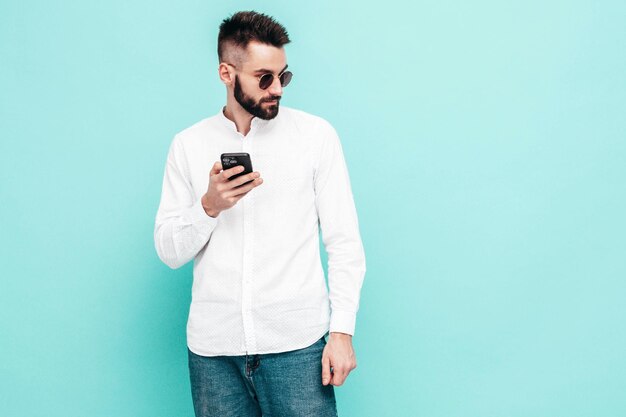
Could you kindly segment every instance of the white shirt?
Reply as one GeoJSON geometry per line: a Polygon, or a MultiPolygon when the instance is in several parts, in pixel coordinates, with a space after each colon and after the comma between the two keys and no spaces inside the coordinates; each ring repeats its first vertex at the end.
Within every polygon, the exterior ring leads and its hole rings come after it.
{"type": "Polygon", "coordinates": [[[257,354],[291,351],[309,346],[328,332],[354,333],[356,316],[365,269],[365,260],[348,173],[339,139],[333,127],[322,118],[281,106],[278,116],[272,120],[252,119],[251,129],[245,137],[237,131],[235,124],[220,112],[178,133],[172,141],[166,163],[160,204],[156,217],[154,235],[156,251],[163,262],[175,270],[194,258],[192,298],[187,325],[187,345],[192,352],[205,356],[257,354]],[[215,218],[208,216],[201,205],[201,198],[207,191],[211,167],[225,152],[248,152],[254,169],[265,180],[229,209],[223,211],[215,218]],[[328,291],[320,258],[319,227],[328,257],[328,291]]]}

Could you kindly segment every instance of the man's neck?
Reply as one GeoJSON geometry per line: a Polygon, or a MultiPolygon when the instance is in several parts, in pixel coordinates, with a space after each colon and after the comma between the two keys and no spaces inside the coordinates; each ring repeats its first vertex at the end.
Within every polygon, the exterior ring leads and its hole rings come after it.
{"type": "Polygon", "coordinates": [[[235,123],[238,132],[245,136],[249,133],[251,126],[251,122],[254,116],[253,116],[244,109],[235,101],[228,100],[226,105],[223,111],[226,118],[227,118],[235,123]]]}

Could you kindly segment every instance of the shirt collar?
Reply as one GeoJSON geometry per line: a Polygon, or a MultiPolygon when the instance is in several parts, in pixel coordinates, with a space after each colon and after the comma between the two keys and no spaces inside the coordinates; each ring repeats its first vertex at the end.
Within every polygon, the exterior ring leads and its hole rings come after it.
{"type": "MultiPolygon", "coordinates": [[[[280,116],[280,110],[279,113],[274,119],[267,120],[261,119],[257,117],[253,117],[251,121],[251,129],[258,130],[274,124],[273,122],[280,116]]],[[[235,132],[237,132],[237,128],[235,123],[229,119],[224,115],[225,105],[218,113],[217,117],[224,125],[231,129],[235,132]]]]}

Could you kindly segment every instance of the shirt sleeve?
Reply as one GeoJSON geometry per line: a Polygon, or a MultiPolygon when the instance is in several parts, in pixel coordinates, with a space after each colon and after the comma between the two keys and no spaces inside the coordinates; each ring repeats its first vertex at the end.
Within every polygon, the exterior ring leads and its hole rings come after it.
{"type": "Polygon", "coordinates": [[[217,223],[217,219],[207,215],[201,203],[201,196],[195,196],[191,185],[189,172],[184,151],[176,136],[170,147],[167,159],[163,181],[161,199],[155,221],[154,236],[156,250],[159,257],[164,263],[173,269],[179,268],[195,257],[200,250],[206,245],[217,223]]]}
{"type": "Polygon", "coordinates": [[[354,335],[356,316],[359,306],[360,293],[366,269],[364,250],[360,236],[357,216],[347,168],[339,138],[334,128],[324,120],[320,128],[323,143],[315,177],[316,206],[322,233],[322,239],[328,254],[328,273],[329,295],[331,307],[330,332],[339,332],[354,335]]]}

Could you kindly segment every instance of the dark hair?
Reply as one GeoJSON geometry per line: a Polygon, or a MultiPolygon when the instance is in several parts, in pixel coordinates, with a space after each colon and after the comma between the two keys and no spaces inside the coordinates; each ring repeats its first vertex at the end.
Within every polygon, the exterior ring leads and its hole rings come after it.
{"type": "Polygon", "coordinates": [[[271,17],[264,14],[253,11],[242,11],[234,14],[228,18],[224,19],[220,26],[218,38],[218,56],[221,62],[222,60],[226,43],[231,43],[237,46],[245,49],[250,41],[256,41],[277,47],[281,47],[290,42],[288,34],[284,26],[283,26],[271,17]]]}

